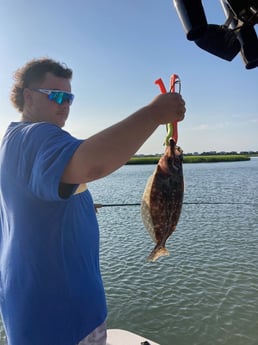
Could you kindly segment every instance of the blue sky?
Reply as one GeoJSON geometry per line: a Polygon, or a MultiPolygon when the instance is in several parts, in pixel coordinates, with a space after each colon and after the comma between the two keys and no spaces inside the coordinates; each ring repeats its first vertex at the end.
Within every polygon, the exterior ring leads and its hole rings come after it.
{"type": "MultiPolygon", "coordinates": [[[[187,105],[186,119],[179,124],[179,144],[185,152],[258,150],[258,102],[257,91],[258,69],[246,70],[239,54],[231,63],[220,59],[198,48],[194,43],[187,41],[171,0],[74,0],[69,2],[58,0],[33,1],[13,0],[1,0],[0,23],[0,100],[1,104],[0,125],[0,138],[10,121],[19,121],[19,115],[9,102],[9,94],[13,82],[12,77],[14,71],[30,59],[45,56],[64,62],[73,69],[74,75],[71,87],[76,96],[70,112],[70,117],[65,128],[76,137],[85,138],[124,118],[139,108],[147,104],[160,92],[154,81],[161,77],[167,86],[171,75],[175,73],[180,76],[182,83],[182,93],[187,105]]],[[[221,24],[225,22],[225,17],[219,0],[204,0],[203,4],[208,22],[214,24],[221,24]]],[[[165,136],[165,127],[161,126],[141,148],[137,153],[161,153],[164,149],[162,144],[165,136]]]]}

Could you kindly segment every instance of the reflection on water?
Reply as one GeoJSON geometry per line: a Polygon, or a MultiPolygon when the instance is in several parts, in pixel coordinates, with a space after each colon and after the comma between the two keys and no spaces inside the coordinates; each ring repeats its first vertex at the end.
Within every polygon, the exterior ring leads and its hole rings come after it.
{"type": "MultiPolygon", "coordinates": [[[[109,308],[108,327],[126,329],[145,336],[163,345],[258,345],[258,217],[257,213],[258,207],[258,159],[253,159],[249,162],[190,164],[184,165],[185,185],[185,202],[199,202],[203,204],[184,204],[182,214],[176,231],[166,243],[171,256],[162,258],[153,263],[146,262],[146,258],[154,246],[142,223],[139,206],[119,207],[106,207],[99,210],[98,217],[101,233],[101,264],[109,308]],[[224,205],[202,203],[206,202],[224,202],[224,205]]],[[[125,166],[110,176],[89,185],[96,203],[110,204],[115,203],[139,203],[148,177],[155,166],[125,166]]],[[[2,331],[0,345],[5,344],[2,331]]]]}

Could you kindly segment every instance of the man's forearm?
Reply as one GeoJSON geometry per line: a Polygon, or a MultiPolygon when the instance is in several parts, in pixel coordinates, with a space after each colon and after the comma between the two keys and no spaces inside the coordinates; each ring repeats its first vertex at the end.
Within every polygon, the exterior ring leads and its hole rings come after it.
{"type": "Polygon", "coordinates": [[[63,175],[62,182],[69,183],[77,183],[88,182],[105,176],[117,169],[127,162],[131,157],[142,145],[158,126],[158,122],[153,120],[152,111],[151,107],[144,107],[120,122],[90,137],[83,142],[76,151],[68,165],[63,175]]]}
{"type": "Polygon", "coordinates": [[[74,154],[64,172],[61,182],[68,183],[82,183],[91,181],[105,176],[117,169],[127,162],[131,157],[142,145],[146,140],[155,130],[161,124],[165,124],[176,120],[180,121],[184,118],[185,110],[185,103],[180,94],[172,93],[158,95],[148,106],[140,109],[130,116],[118,123],[90,137],[81,144],[74,154]]]}

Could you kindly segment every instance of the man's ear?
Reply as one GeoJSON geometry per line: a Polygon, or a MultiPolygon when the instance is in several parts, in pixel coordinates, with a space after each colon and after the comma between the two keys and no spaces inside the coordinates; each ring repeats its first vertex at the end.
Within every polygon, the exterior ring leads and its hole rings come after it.
{"type": "Polygon", "coordinates": [[[30,89],[29,88],[25,88],[23,91],[24,104],[31,105],[32,103],[32,93],[30,89]]]}

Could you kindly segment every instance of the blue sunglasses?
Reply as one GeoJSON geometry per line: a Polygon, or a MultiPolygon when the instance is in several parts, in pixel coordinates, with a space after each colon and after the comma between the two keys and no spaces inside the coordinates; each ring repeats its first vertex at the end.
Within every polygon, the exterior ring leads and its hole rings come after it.
{"type": "Polygon", "coordinates": [[[55,90],[38,88],[34,88],[30,90],[42,93],[48,95],[48,99],[55,102],[60,105],[64,103],[64,102],[68,102],[70,106],[72,104],[74,97],[74,96],[72,93],[64,91],[59,90],[55,90]]]}

